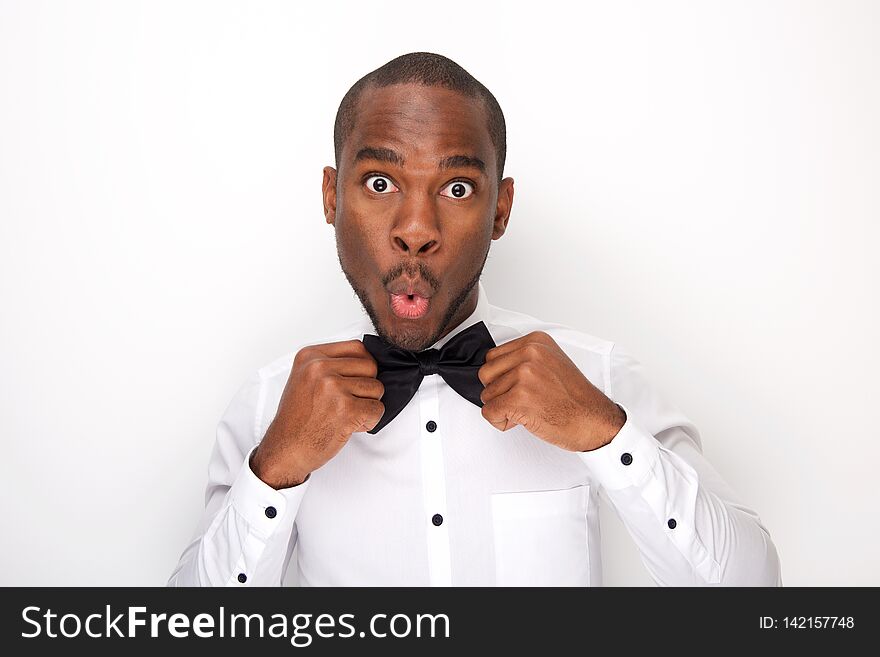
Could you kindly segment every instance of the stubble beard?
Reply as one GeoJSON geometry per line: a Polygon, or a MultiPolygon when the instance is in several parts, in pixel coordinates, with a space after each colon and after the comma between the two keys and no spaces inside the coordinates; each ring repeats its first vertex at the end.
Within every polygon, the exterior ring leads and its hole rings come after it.
{"type": "Polygon", "coordinates": [[[381,324],[378,314],[367,293],[354,279],[347,270],[337,249],[337,254],[342,271],[369,318],[379,338],[389,345],[402,349],[417,352],[428,348],[447,332],[447,328],[480,280],[491,246],[491,241],[479,266],[474,274],[454,297],[443,314],[442,318],[437,327],[431,334],[426,336],[417,329],[399,331],[395,333],[389,333],[381,324]]]}

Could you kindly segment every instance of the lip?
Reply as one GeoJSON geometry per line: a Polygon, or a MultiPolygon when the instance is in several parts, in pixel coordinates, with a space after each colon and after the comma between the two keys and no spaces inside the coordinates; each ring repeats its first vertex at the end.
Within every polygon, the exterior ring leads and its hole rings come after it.
{"type": "Polygon", "coordinates": [[[415,320],[423,318],[428,312],[430,308],[430,299],[416,294],[411,295],[401,294],[393,294],[389,293],[389,305],[394,315],[402,319],[415,320]]]}
{"type": "Polygon", "coordinates": [[[415,278],[399,277],[385,288],[388,293],[389,306],[393,314],[398,318],[410,320],[418,320],[424,317],[430,310],[430,300],[434,291],[423,278],[415,278]]]}
{"type": "Polygon", "coordinates": [[[430,299],[432,295],[432,289],[421,279],[414,279],[410,280],[404,279],[398,279],[388,285],[386,289],[391,295],[405,295],[409,296],[416,295],[426,299],[430,299]]]}

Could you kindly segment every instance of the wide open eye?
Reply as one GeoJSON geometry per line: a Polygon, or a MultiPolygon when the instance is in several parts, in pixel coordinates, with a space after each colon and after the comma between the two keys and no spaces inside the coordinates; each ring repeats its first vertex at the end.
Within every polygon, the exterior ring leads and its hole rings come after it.
{"type": "Polygon", "coordinates": [[[462,199],[467,198],[475,192],[474,187],[470,182],[460,181],[453,181],[441,190],[441,195],[457,199],[462,199]]]}
{"type": "Polygon", "coordinates": [[[384,194],[392,192],[399,191],[387,177],[380,175],[371,175],[363,182],[369,191],[379,194],[384,194]]]}

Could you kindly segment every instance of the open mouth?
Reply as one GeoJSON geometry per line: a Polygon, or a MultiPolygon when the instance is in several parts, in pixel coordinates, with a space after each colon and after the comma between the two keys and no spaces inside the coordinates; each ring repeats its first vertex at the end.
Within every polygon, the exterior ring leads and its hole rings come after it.
{"type": "Polygon", "coordinates": [[[390,293],[390,302],[391,308],[396,316],[407,319],[417,319],[422,317],[428,312],[430,299],[416,294],[396,294],[390,293]]]}

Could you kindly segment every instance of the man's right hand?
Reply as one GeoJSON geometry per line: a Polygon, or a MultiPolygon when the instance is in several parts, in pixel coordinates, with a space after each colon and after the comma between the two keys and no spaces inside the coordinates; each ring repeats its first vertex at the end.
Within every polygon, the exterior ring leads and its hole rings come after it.
{"type": "Polygon", "coordinates": [[[373,429],[384,413],[384,404],[380,401],[385,387],[376,377],[378,371],[376,361],[359,339],[303,347],[296,355],[274,419],[251,459],[251,469],[264,482],[276,489],[299,485],[313,471],[334,457],[348,441],[352,433],[373,429]]]}

